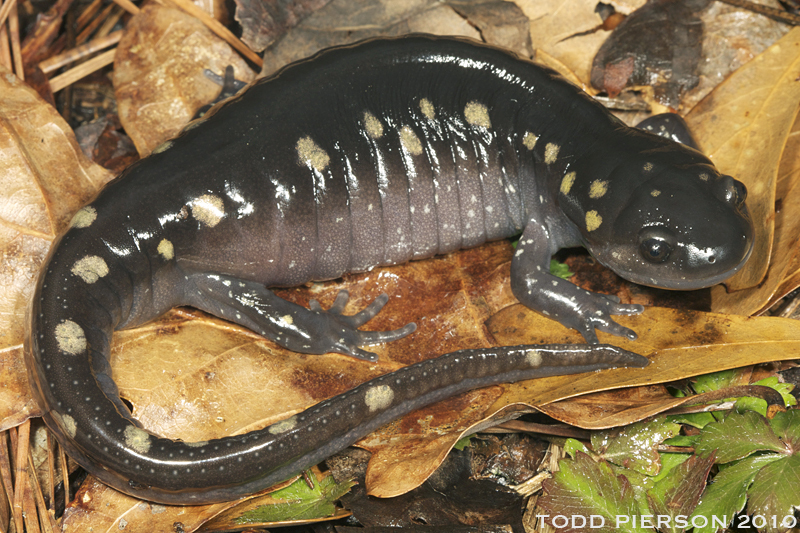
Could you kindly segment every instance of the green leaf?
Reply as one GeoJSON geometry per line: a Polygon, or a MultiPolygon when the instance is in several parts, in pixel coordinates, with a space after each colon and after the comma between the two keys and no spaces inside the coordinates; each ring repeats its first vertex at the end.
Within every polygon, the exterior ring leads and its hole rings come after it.
{"type": "Polygon", "coordinates": [[[697,394],[701,394],[717,390],[739,384],[739,369],[731,369],[707,374],[697,377],[692,385],[693,388],[697,394]]]}
{"type": "Polygon", "coordinates": [[[708,474],[714,462],[714,455],[704,458],[694,455],[671,470],[668,475],[657,481],[651,489],[647,491],[649,506],[654,515],[658,516],[660,521],[664,519],[660,517],[668,517],[658,529],[663,532],[668,531],[672,533],[683,531],[676,523],[676,518],[680,516],[688,516],[694,509],[705,487],[708,474]]]}
{"type": "Polygon", "coordinates": [[[765,418],[754,412],[748,411],[743,414],[731,413],[724,420],[707,425],[702,431],[700,439],[695,448],[699,455],[709,455],[713,450],[717,450],[717,463],[725,463],[745,457],[757,451],[770,451],[787,454],[787,448],[773,431],[765,418]]]}
{"type": "Polygon", "coordinates": [[[577,452],[579,451],[591,456],[593,455],[589,449],[580,441],[576,439],[571,438],[567,438],[563,446],[564,451],[570,456],[574,458],[577,452]]]}
{"type": "Polygon", "coordinates": [[[766,418],[767,412],[768,404],[763,398],[747,397],[739,397],[735,403],[733,409],[736,412],[742,414],[748,411],[752,411],[766,418]]]}
{"type": "Polygon", "coordinates": [[[238,524],[268,523],[295,520],[305,520],[330,516],[335,513],[334,502],[349,491],[351,487],[355,485],[355,481],[347,481],[340,484],[336,483],[332,476],[326,476],[311,489],[302,477],[290,485],[269,495],[274,502],[268,505],[263,505],[247,511],[233,521],[238,524]]]}
{"type": "Polygon", "coordinates": [[[611,468],[613,473],[617,476],[624,476],[628,481],[632,488],[635,501],[636,501],[639,515],[650,515],[651,513],[647,499],[646,491],[654,485],[654,478],[650,476],[616,465],[612,463],[608,463],[611,468]]]}
{"type": "Polygon", "coordinates": [[[656,482],[664,478],[675,468],[687,461],[693,455],[688,453],[664,453],[660,453],[661,469],[657,475],[652,478],[656,482]]]}
{"type": "Polygon", "coordinates": [[[708,412],[701,412],[699,413],[692,413],[676,415],[669,415],[668,418],[669,421],[681,424],[686,424],[694,427],[700,429],[717,420],[708,412]]]}
{"type": "Polygon", "coordinates": [[[764,467],[756,474],[749,491],[748,512],[753,518],[753,523],[759,530],[771,533],[786,531],[792,523],[793,508],[800,505],[800,455],[795,454],[772,462],[764,467]],[[762,526],[755,517],[765,517],[766,527],[762,526]],[[786,518],[787,527],[781,527],[786,518]]]}
{"type": "Polygon", "coordinates": [[[694,447],[699,439],[699,435],[677,435],[677,436],[667,439],[663,442],[663,444],[671,446],[694,447]]]}
{"type": "Polygon", "coordinates": [[[800,448],[800,410],[790,410],[777,413],[772,420],[769,421],[770,425],[775,433],[786,443],[791,447],[795,454],[800,448]]]}
{"type": "Polygon", "coordinates": [[[733,519],[735,514],[739,512],[744,508],[747,497],[747,492],[754,478],[761,468],[772,462],[782,459],[780,454],[765,454],[751,456],[730,465],[719,472],[701,496],[700,501],[689,521],[700,526],[705,523],[705,527],[695,527],[694,533],[711,533],[728,525],[733,519]]]}
{"type": "Polygon", "coordinates": [[[639,422],[621,428],[593,433],[591,439],[593,449],[602,454],[603,458],[609,461],[644,474],[651,475],[657,474],[660,468],[660,458],[656,447],[666,439],[677,435],[680,430],[680,425],[667,421],[663,415],[652,419],[639,422]]]}
{"type": "Polygon", "coordinates": [[[471,439],[476,435],[474,434],[463,437],[457,441],[453,447],[455,449],[461,451],[470,445],[471,439]]]}
{"type": "Polygon", "coordinates": [[[631,522],[640,516],[630,483],[625,476],[615,476],[608,463],[604,461],[596,462],[588,455],[578,451],[575,460],[564,459],[559,462],[560,470],[543,483],[544,493],[537,502],[548,515],[539,515],[558,529],[568,527],[570,531],[602,533],[619,531],[642,533],[649,530],[631,522]]]}
{"type": "Polygon", "coordinates": [[[771,387],[781,394],[785,406],[792,406],[797,404],[797,399],[790,393],[794,389],[794,385],[789,383],[781,383],[777,376],[772,376],[754,383],[754,385],[761,385],[771,387]]]}
{"type": "Polygon", "coordinates": [[[570,272],[568,265],[559,262],[554,259],[551,259],[550,266],[550,273],[556,276],[564,279],[568,279],[574,275],[574,273],[570,272]]]}

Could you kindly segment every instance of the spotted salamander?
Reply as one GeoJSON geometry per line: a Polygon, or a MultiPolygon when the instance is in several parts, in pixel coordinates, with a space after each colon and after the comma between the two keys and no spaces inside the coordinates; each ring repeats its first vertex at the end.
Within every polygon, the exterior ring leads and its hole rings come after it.
{"type": "Polygon", "coordinates": [[[202,503],[229,499],[263,489],[304,469],[401,414],[458,392],[495,383],[620,366],[644,366],[645,358],[597,342],[595,329],[634,338],[634,332],[612,321],[611,315],[640,313],[642,308],[581,289],[548,273],[550,255],[562,247],[585,246],[598,261],[636,283],[688,290],[718,283],[736,271],[748,257],[753,237],[742,184],[720,173],[702,153],[662,137],[626,126],[555,73],[496,48],[452,38],[409,36],[329,49],[260,81],[126,171],[77,214],[53,247],[39,279],[31,309],[27,350],[30,381],[51,431],[78,462],[111,486],[141,498],[168,503],[202,503]],[[313,301],[309,310],[279,298],[266,287],[290,286],[445,253],[522,233],[511,266],[511,286],[519,302],[583,333],[588,346],[526,346],[456,352],[388,374],[262,430],[206,442],[185,442],[163,439],[142,429],[120,399],[108,363],[112,331],[150,321],[174,306],[189,305],[248,328],[289,349],[307,353],[337,352],[371,360],[376,356],[361,347],[400,338],[414,331],[413,323],[391,332],[359,331],[387,301],[385,294],[353,317],[342,314],[348,296],[342,292],[328,311],[313,301]]]}

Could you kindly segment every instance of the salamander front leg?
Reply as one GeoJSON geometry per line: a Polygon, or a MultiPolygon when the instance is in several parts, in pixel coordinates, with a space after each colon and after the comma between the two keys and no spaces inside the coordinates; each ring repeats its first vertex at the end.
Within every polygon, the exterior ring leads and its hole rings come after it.
{"type": "Polygon", "coordinates": [[[588,343],[597,344],[598,340],[595,329],[634,340],[638,337],[634,331],[619,324],[612,319],[612,315],[624,315],[639,314],[644,310],[643,306],[635,304],[621,304],[618,297],[590,292],[549,273],[550,251],[547,226],[533,220],[527,225],[519,242],[511,267],[511,287],[514,294],[521,303],[534,310],[580,332],[588,343]]]}
{"type": "Polygon", "coordinates": [[[302,353],[319,354],[332,352],[345,354],[361,359],[376,361],[377,355],[359,347],[379,344],[403,338],[416,330],[416,325],[411,323],[393,331],[361,331],[357,329],[373,318],[389,300],[386,294],[381,295],[361,312],[348,316],[342,314],[348,300],[348,294],[345,290],[340,292],[330,309],[324,310],[316,300],[311,300],[309,309],[282,299],[261,284],[217,274],[199,274],[190,277],[194,289],[187,291],[187,304],[246,327],[288,349],[302,353]]]}

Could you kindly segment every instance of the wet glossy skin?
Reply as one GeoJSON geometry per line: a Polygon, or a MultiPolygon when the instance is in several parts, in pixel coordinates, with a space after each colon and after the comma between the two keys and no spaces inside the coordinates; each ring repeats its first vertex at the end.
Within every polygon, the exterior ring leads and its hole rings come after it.
{"type": "Polygon", "coordinates": [[[354,317],[343,316],[344,295],[326,312],[316,302],[307,310],[276,297],[266,286],[288,286],[448,252],[523,232],[512,266],[512,290],[522,303],[579,330],[589,342],[596,342],[595,328],[633,338],[636,334],[612,321],[611,315],[636,313],[642,310],[578,288],[547,273],[550,255],[564,246],[586,245],[604,264],[635,280],[681,289],[715,282],[736,272],[749,254],[753,232],[744,205],[744,190],[728,177],[721,177],[702,154],[663,138],[626,127],[576,89],[542,69],[499,50],[454,39],[410,37],[330,50],[261,82],[129,169],[75,216],[71,229],[54,245],[33,300],[27,353],[31,380],[48,425],[72,455],[109,485],[143,498],[170,503],[198,503],[228,499],[262,489],[318,461],[393,418],[456,392],[497,382],[619,366],[643,366],[643,358],[609,347],[504,348],[452,354],[394,373],[258,432],[200,444],[161,439],[139,428],[119,398],[107,361],[112,330],[144,323],[176,305],[191,305],[242,325],[289,349],[307,353],[339,352],[368,359],[375,357],[360,346],[393,340],[413,332],[413,324],[392,332],[363,332],[357,329],[381,310],[385,296],[354,317]]]}

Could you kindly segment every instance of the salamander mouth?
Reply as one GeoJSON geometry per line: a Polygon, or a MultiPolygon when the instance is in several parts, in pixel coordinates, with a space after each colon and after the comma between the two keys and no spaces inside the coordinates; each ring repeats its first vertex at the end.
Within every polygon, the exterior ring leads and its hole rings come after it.
{"type": "Polygon", "coordinates": [[[689,271],[682,275],[678,271],[677,275],[655,277],[647,273],[635,272],[631,270],[616,268],[612,265],[606,265],[627,280],[642,285],[656,288],[674,290],[695,290],[710,287],[723,282],[742,269],[751,256],[754,246],[753,238],[748,238],[748,247],[742,258],[735,266],[707,276],[699,276],[696,270],[689,271]]]}

